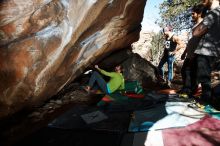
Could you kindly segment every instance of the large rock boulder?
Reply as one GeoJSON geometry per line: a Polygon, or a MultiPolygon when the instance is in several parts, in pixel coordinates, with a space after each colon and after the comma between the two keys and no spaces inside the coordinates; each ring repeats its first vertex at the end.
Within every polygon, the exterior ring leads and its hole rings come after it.
{"type": "Polygon", "coordinates": [[[11,114],[26,108],[30,108],[39,105],[62,89],[64,86],[72,81],[83,72],[85,68],[98,59],[101,59],[110,53],[118,49],[122,49],[128,47],[133,42],[138,40],[146,0],[55,0],[3,0],[0,4],[0,118],[11,114]]]}
{"type": "Polygon", "coordinates": [[[157,70],[157,68],[150,62],[145,59],[144,59],[138,54],[133,54],[123,63],[124,69],[124,70],[125,79],[132,81],[139,81],[145,90],[150,90],[158,88],[157,70]]]}

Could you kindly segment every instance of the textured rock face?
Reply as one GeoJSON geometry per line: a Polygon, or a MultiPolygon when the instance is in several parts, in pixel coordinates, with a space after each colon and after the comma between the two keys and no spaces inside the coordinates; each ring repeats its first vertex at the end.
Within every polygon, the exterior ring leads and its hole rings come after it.
{"type": "Polygon", "coordinates": [[[133,52],[138,54],[143,58],[144,58],[149,61],[153,60],[152,59],[151,49],[152,47],[150,46],[152,46],[151,42],[152,40],[152,36],[156,34],[154,32],[142,31],[140,33],[140,39],[136,42],[132,44],[133,52]]]}
{"type": "Polygon", "coordinates": [[[144,88],[149,90],[150,89],[156,89],[154,88],[158,87],[158,83],[156,75],[157,73],[156,67],[153,65],[148,61],[144,59],[138,54],[132,54],[130,58],[123,63],[123,66],[127,66],[126,67],[124,71],[125,79],[133,81],[138,80],[144,88]]]}
{"type": "Polygon", "coordinates": [[[0,118],[16,112],[27,107],[33,107],[39,104],[53,96],[67,84],[76,78],[87,67],[93,62],[104,57],[115,50],[125,48],[138,39],[145,4],[147,0],[56,0],[3,0],[0,4],[0,118]]]}

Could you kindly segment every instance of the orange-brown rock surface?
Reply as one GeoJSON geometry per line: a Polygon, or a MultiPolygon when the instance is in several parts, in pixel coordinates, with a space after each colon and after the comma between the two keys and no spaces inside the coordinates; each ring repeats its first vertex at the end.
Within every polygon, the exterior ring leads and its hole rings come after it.
{"type": "Polygon", "coordinates": [[[56,0],[4,0],[0,2],[0,118],[19,111],[25,108],[30,108],[39,105],[57,93],[67,84],[74,80],[77,76],[83,72],[85,68],[98,59],[103,58],[114,50],[125,48],[138,39],[145,4],[147,0],[56,0]]]}

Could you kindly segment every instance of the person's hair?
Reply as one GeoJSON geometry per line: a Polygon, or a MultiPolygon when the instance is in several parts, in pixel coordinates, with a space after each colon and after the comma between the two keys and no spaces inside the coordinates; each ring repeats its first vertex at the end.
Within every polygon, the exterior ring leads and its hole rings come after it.
{"type": "Polygon", "coordinates": [[[122,65],[120,65],[121,72],[123,73],[124,71],[124,69],[122,65]]]}
{"type": "Polygon", "coordinates": [[[167,26],[163,28],[162,31],[164,33],[168,31],[172,31],[172,27],[168,26],[167,26]]]}
{"type": "Polygon", "coordinates": [[[194,5],[192,9],[192,12],[194,12],[198,14],[201,14],[201,16],[203,19],[206,14],[207,9],[206,8],[203,4],[197,4],[199,5],[194,5]]]}
{"type": "Polygon", "coordinates": [[[122,65],[120,64],[115,66],[120,66],[120,69],[123,74],[124,69],[122,65]]]}

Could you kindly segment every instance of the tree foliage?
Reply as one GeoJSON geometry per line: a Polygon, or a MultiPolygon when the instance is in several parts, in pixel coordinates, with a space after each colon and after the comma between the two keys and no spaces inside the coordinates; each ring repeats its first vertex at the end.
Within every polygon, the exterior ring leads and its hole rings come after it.
{"type": "MultiPolygon", "coordinates": [[[[162,3],[161,3],[159,7],[161,19],[156,22],[157,23],[162,27],[169,25],[170,26],[175,30],[173,31],[179,32],[182,30],[190,30],[190,29],[192,26],[193,25],[191,21],[191,8],[196,4],[200,3],[202,1],[200,0],[166,0],[162,3]]],[[[154,63],[154,64],[158,64],[158,63],[163,52],[163,44],[164,40],[161,33],[157,33],[152,37],[151,46],[152,59],[154,63]]]]}
{"type": "Polygon", "coordinates": [[[154,62],[151,62],[155,65],[158,65],[158,63],[160,59],[160,57],[163,52],[163,48],[164,44],[163,45],[164,40],[163,35],[160,33],[156,33],[152,36],[151,47],[151,51],[152,61],[154,62]]]}
{"type": "Polygon", "coordinates": [[[164,1],[159,7],[160,11],[161,20],[158,21],[158,24],[162,27],[166,25],[169,25],[173,27],[175,31],[183,30],[184,29],[188,29],[192,26],[191,17],[191,9],[193,5],[197,4],[202,0],[166,0],[168,1],[164,1]]]}

